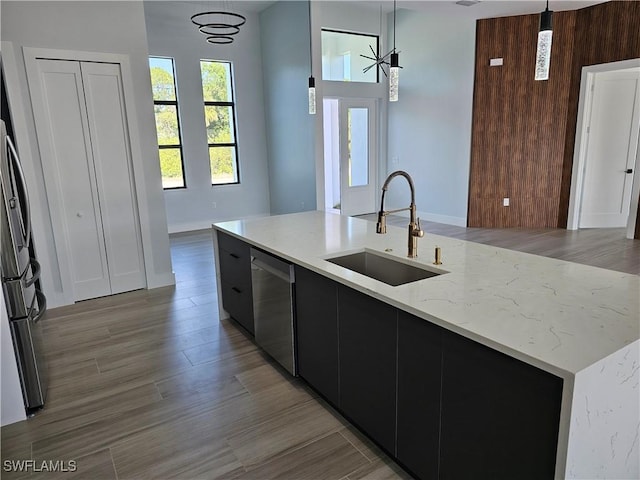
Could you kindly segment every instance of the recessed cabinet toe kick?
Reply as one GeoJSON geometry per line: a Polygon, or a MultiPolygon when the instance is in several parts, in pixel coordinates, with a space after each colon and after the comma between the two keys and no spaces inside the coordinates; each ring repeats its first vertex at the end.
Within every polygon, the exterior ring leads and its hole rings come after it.
{"type": "Polygon", "coordinates": [[[385,282],[396,267],[378,269],[349,261],[362,252],[430,271],[432,258],[405,258],[406,230],[389,227],[386,235],[377,235],[374,222],[321,212],[306,212],[215,224],[221,316],[245,317],[245,329],[255,331],[256,341],[291,371],[298,373],[301,378],[412,475],[420,479],[525,479],[640,478],[637,433],[640,426],[637,358],[640,354],[640,311],[635,294],[640,288],[637,276],[426,234],[422,240],[425,252],[441,247],[446,254],[440,275],[385,282]],[[256,261],[264,254],[271,265],[281,265],[280,273],[270,273],[256,261]],[[266,312],[281,312],[276,317],[288,320],[266,323],[265,340],[261,331],[266,312]],[[268,339],[286,338],[287,354],[281,355],[268,339]],[[239,260],[228,256],[224,249],[234,248],[239,260]]]}

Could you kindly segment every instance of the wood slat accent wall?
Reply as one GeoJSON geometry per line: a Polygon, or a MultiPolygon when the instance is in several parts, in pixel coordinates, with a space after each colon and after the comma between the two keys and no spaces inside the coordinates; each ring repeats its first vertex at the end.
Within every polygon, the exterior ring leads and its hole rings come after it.
{"type": "Polygon", "coordinates": [[[571,80],[574,31],[576,11],[554,13],[554,33],[549,81],[534,81],[534,74],[539,15],[530,15],[478,20],[476,36],[476,60],[469,203],[469,226],[486,227],[555,227],[557,223],[557,206],[560,196],[569,92],[567,86],[571,80]],[[503,66],[489,67],[490,58],[503,58],[503,66]],[[503,207],[504,197],[510,198],[510,207],[503,207]]]}
{"type": "Polygon", "coordinates": [[[539,14],[478,20],[476,35],[476,57],[468,225],[474,227],[566,227],[581,70],[581,66],[640,57],[638,26],[640,22],[640,2],[615,1],[580,10],[554,13],[554,32],[549,81],[534,81],[534,70],[539,14]],[[490,58],[503,58],[504,66],[489,67],[490,58]],[[502,207],[503,197],[510,197],[510,207],[502,207]]]}

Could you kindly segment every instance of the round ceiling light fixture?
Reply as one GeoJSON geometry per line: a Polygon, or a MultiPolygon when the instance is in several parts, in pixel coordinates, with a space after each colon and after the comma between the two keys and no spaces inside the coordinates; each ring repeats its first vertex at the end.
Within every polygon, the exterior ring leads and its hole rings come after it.
{"type": "Polygon", "coordinates": [[[207,37],[206,42],[213,44],[231,44],[234,40],[234,35],[240,32],[240,27],[246,23],[246,17],[237,13],[221,11],[207,11],[191,15],[191,22],[197,26],[199,31],[207,37]]]}

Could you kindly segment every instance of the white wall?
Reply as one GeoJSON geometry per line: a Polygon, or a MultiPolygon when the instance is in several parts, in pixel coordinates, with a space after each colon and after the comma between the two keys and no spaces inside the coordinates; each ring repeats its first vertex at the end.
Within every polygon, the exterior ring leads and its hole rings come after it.
{"type": "Polygon", "coordinates": [[[148,241],[144,244],[148,286],[154,287],[173,283],[167,226],[161,182],[156,140],[148,62],[148,54],[143,6],[141,1],[121,2],[80,1],[62,2],[54,1],[32,2],[2,1],[1,36],[4,51],[10,45],[10,56],[3,55],[10,105],[15,121],[16,137],[32,198],[34,238],[42,268],[42,283],[50,308],[69,303],[70,292],[63,290],[52,231],[25,70],[22,46],[123,54],[129,57],[134,91],[132,107],[135,113],[128,122],[135,122],[139,135],[138,142],[142,163],[142,175],[137,175],[138,196],[144,208],[140,212],[142,227],[147,233],[148,241]],[[10,79],[16,80],[11,91],[10,79]]]}
{"type": "MultiPolygon", "coordinates": [[[[308,2],[292,1],[281,1],[260,12],[265,112],[267,126],[270,197],[271,213],[278,214],[316,209],[316,194],[314,152],[315,147],[314,130],[318,115],[309,115],[308,110],[309,47],[308,2]]],[[[321,98],[318,96],[317,107],[321,111],[321,98]]]]}
{"type": "MultiPolygon", "coordinates": [[[[437,11],[425,13],[399,9],[397,13],[396,45],[400,53],[400,65],[404,67],[400,72],[399,102],[389,103],[388,130],[388,172],[399,169],[406,170],[415,181],[417,207],[423,219],[466,226],[470,155],[475,53],[475,20],[437,11]]],[[[394,186],[398,180],[394,180],[387,195],[389,208],[408,206],[408,188],[394,186]]],[[[391,17],[388,22],[391,35],[393,26],[391,17]]]]}
{"type": "Polygon", "coordinates": [[[22,394],[10,329],[8,317],[5,304],[4,295],[0,292],[0,368],[1,381],[0,392],[0,424],[2,426],[26,419],[25,409],[22,394]]]}
{"type": "Polygon", "coordinates": [[[190,21],[191,15],[207,10],[208,6],[180,1],[145,1],[144,7],[150,56],[174,57],[179,102],[185,171],[187,188],[164,191],[169,232],[208,228],[212,222],[230,219],[269,214],[269,192],[267,167],[264,104],[262,82],[262,62],[260,48],[260,26],[257,14],[242,11],[242,2],[234,3],[231,10],[240,12],[248,18],[231,45],[211,45],[190,21]],[[211,186],[207,141],[204,120],[200,65],[200,59],[232,61],[235,87],[240,185],[211,186]]]}

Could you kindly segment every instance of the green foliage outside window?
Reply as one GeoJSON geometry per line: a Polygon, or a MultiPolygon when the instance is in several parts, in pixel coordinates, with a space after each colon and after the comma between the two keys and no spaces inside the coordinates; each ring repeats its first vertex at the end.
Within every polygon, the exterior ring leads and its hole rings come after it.
{"type": "Polygon", "coordinates": [[[159,149],[160,164],[163,188],[181,188],[185,186],[182,158],[177,99],[173,70],[173,60],[169,58],[152,57],[149,59],[154,105],[154,110],[159,149]]]}
{"type": "Polygon", "coordinates": [[[209,148],[211,175],[212,184],[237,183],[237,173],[236,144],[234,124],[234,103],[231,78],[231,64],[226,62],[220,62],[201,60],[201,67],[205,123],[209,148]]]}
{"type": "Polygon", "coordinates": [[[159,149],[163,188],[175,188],[184,187],[183,171],[181,157],[181,153],[179,148],[159,149]]]}

